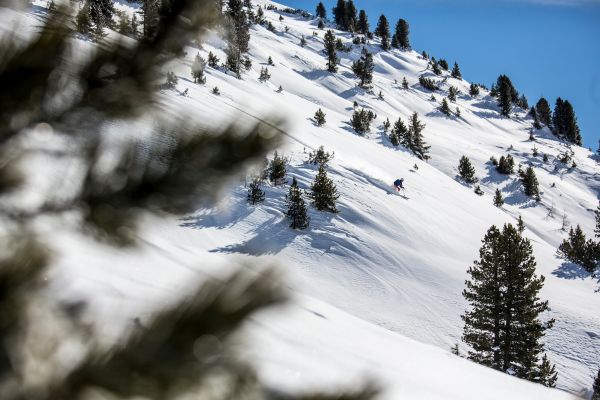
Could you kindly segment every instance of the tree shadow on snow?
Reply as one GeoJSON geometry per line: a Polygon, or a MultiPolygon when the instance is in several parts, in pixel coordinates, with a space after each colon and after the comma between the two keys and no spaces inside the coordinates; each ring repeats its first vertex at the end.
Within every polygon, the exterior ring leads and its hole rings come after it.
{"type": "Polygon", "coordinates": [[[583,280],[591,276],[591,274],[581,266],[577,264],[569,262],[563,262],[556,270],[552,271],[552,275],[562,279],[566,279],[570,280],[579,279],[583,280]]]}

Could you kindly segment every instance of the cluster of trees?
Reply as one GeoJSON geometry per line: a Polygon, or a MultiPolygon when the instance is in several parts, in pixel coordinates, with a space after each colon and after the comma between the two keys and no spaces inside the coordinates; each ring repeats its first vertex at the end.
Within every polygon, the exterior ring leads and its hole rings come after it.
{"type": "MultiPolygon", "coordinates": [[[[569,237],[562,242],[558,249],[559,253],[566,259],[582,266],[592,275],[600,265],[600,241],[595,241],[591,239],[587,239],[580,226],[578,225],[574,230],[571,226],[569,237]]],[[[595,212],[596,227],[594,232],[596,239],[600,238],[600,203],[595,212]]]]}
{"type": "Polygon", "coordinates": [[[397,121],[396,121],[390,134],[390,141],[395,146],[401,145],[409,149],[418,157],[423,160],[426,160],[430,158],[429,153],[430,146],[425,143],[423,133],[422,133],[426,126],[418,119],[418,115],[415,111],[409,119],[407,127],[400,117],[397,121]]]}
{"type": "Polygon", "coordinates": [[[351,125],[356,132],[360,134],[364,134],[370,131],[370,126],[371,122],[377,118],[377,116],[373,111],[362,108],[354,111],[350,123],[351,125]]]}
{"type": "Polygon", "coordinates": [[[567,100],[563,100],[559,97],[556,101],[554,112],[552,112],[548,101],[543,97],[538,100],[535,106],[530,109],[529,114],[534,120],[533,127],[540,130],[544,125],[551,129],[553,133],[567,141],[579,145],[583,144],[575,113],[571,103],[567,100]]]}
{"type": "Polygon", "coordinates": [[[462,340],[472,348],[468,353],[469,359],[500,371],[554,388],[557,377],[557,372],[546,356],[539,357],[544,351],[544,346],[541,342],[546,330],[552,327],[554,320],[543,323],[540,319],[541,314],[549,309],[548,302],[539,300],[539,294],[544,282],[544,277],[535,275],[536,263],[530,241],[522,236],[522,228],[516,228],[507,223],[501,230],[494,225],[487,231],[479,252],[480,257],[468,270],[469,277],[463,295],[468,302],[470,307],[462,317],[464,324],[462,340]]]}

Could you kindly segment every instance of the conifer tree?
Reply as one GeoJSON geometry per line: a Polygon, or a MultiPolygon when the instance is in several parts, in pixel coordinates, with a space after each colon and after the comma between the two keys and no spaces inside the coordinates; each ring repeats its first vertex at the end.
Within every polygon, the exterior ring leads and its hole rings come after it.
{"type": "Polygon", "coordinates": [[[496,165],[496,169],[499,173],[507,175],[512,174],[514,170],[514,160],[512,156],[510,155],[505,156],[501,156],[497,166],[496,165]]]}
{"type": "Polygon", "coordinates": [[[533,123],[533,127],[538,130],[542,128],[541,124],[540,123],[536,109],[533,105],[530,109],[529,114],[529,116],[531,116],[534,122],[533,123]]]}
{"type": "Polygon", "coordinates": [[[458,79],[462,79],[462,75],[458,64],[455,61],[451,74],[452,77],[458,79]]]}
{"type": "Polygon", "coordinates": [[[538,383],[550,388],[554,388],[556,386],[556,382],[558,375],[555,368],[555,365],[551,364],[548,359],[546,354],[544,354],[537,369],[533,372],[531,380],[538,383]]]}
{"type": "Polygon", "coordinates": [[[206,77],[204,76],[204,72],[206,64],[205,60],[201,57],[199,53],[198,53],[195,58],[191,68],[191,74],[194,80],[194,83],[202,84],[206,83],[206,77]]]}
{"type": "Polygon", "coordinates": [[[556,104],[553,116],[553,128],[556,135],[565,139],[570,142],[578,145],[582,145],[582,140],[576,117],[572,106],[569,101],[558,98],[556,104]]]}
{"type": "Polygon", "coordinates": [[[403,89],[407,90],[409,89],[409,85],[407,79],[406,81],[406,77],[403,77],[402,85],[403,89]]]}
{"type": "Polygon", "coordinates": [[[543,124],[552,129],[552,114],[549,103],[546,99],[542,97],[537,102],[535,107],[539,121],[543,124]]]}
{"type": "Polygon", "coordinates": [[[424,141],[423,135],[422,133],[425,127],[425,124],[418,120],[418,115],[415,111],[409,120],[408,136],[411,142],[410,147],[414,154],[422,160],[426,160],[430,158],[428,154],[430,147],[424,141]]]}
{"type": "Polygon", "coordinates": [[[112,17],[115,12],[114,5],[112,0],[88,0],[87,5],[88,3],[89,14],[91,22],[99,29],[109,26],[112,21],[112,17]]]}
{"type": "Polygon", "coordinates": [[[399,19],[396,25],[394,37],[395,37],[399,48],[405,51],[411,48],[409,39],[409,35],[410,31],[408,22],[403,19],[399,19]]]}
{"type": "Polygon", "coordinates": [[[391,122],[390,124],[389,118],[386,118],[382,125],[383,131],[385,133],[387,133],[391,126],[391,122]]]}
{"type": "Polygon", "coordinates": [[[303,230],[309,226],[310,219],[307,214],[307,208],[300,189],[298,186],[296,178],[294,177],[287,196],[286,197],[288,208],[286,216],[291,219],[290,228],[303,230]]]}
{"type": "Polygon", "coordinates": [[[498,93],[498,104],[501,110],[501,115],[506,116],[504,117],[509,117],[512,109],[512,85],[510,85],[508,80],[499,78],[498,93]]]}
{"type": "Polygon", "coordinates": [[[578,224],[574,231],[571,226],[569,233],[569,237],[562,242],[558,249],[558,251],[563,257],[572,262],[580,265],[585,268],[588,272],[593,273],[598,266],[600,256],[598,253],[598,244],[591,239],[587,240],[585,235],[578,224]]]}
{"type": "Polygon", "coordinates": [[[271,76],[267,67],[262,67],[260,72],[259,79],[260,82],[265,82],[269,80],[271,76]]]}
{"type": "Polygon", "coordinates": [[[352,65],[352,70],[359,80],[360,80],[359,85],[361,88],[365,88],[369,87],[372,82],[374,65],[373,61],[373,57],[371,53],[363,46],[362,54],[359,60],[355,61],[352,65]]]}
{"type": "Polygon", "coordinates": [[[596,210],[595,211],[595,222],[596,224],[594,232],[595,232],[595,237],[600,237],[600,201],[599,204],[596,210]]]}
{"type": "Polygon", "coordinates": [[[439,108],[442,113],[448,116],[451,114],[450,109],[446,98],[443,98],[442,101],[440,108],[439,108]]]}
{"type": "Polygon", "coordinates": [[[311,188],[311,197],[315,208],[320,211],[328,211],[333,213],[337,213],[336,202],[339,197],[336,186],[328,176],[325,168],[323,164],[321,164],[311,188]]]}
{"type": "Polygon", "coordinates": [[[265,193],[261,188],[262,180],[259,178],[254,178],[249,185],[249,188],[247,196],[247,200],[251,205],[255,205],[265,200],[265,193]]]}
{"type": "Polygon", "coordinates": [[[316,15],[317,17],[322,19],[326,19],[327,15],[327,12],[325,7],[323,3],[320,1],[317,6],[316,9],[316,15]]]}
{"type": "Polygon", "coordinates": [[[593,391],[591,400],[600,400],[600,368],[594,381],[592,389],[593,391]]]}
{"type": "Polygon", "coordinates": [[[480,196],[483,196],[484,193],[480,186],[481,185],[476,185],[475,190],[474,188],[474,193],[475,193],[480,196]]]}
{"type": "Polygon", "coordinates": [[[334,34],[332,30],[328,30],[324,37],[324,42],[325,50],[327,54],[327,70],[333,73],[337,72],[338,57],[336,51],[336,39],[334,34]]]}
{"type": "Polygon", "coordinates": [[[538,202],[540,199],[539,186],[537,178],[533,167],[529,166],[525,172],[521,174],[521,180],[525,194],[530,197],[535,198],[538,202]]]}
{"type": "Polygon", "coordinates": [[[456,102],[456,97],[458,93],[458,89],[456,87],[452,86],[449,87],[448,99],[453,102],[456,102]]]}
{"type": "Polygon", "coordinates": [[[283,184],[285,181],[285,176],[287,172],[287,164],[288,162],[286,158],[279,156],[276,151],[273,158],[270,163],[269,168],[269,179],[275,186],[283,184]]]}
{"type": "Polygon", "coordinates": [[[346,13],[346,1],[344,0],[338,0],[336,5],[333,9],[333,14],[335,23],[342,29],[345,29],[344,24],[345,17],[346,13]]]}
{"type": "Polygon", "coordinates": [[[523,220],[521,215],[519,215],[517,223],[517,231],[521,234],[524,232],[525,228],[524,220],[523,220]]]}
{"type": "Polygon", "coordinates": [[[468,358],[479,363],[524,379],[541,382],[542,378],[540,356],[545,346],[540,342],[546,330],[553,325],[553,319],[543,324],[539,318],[541,314],[549,309],[547,301],[541,301],[538,296],[546,278],[535,276],[536,263],[530,241],[522,236],[511,224],[506,224],[501,231],[493,225],[483,238],[483,244],[479,251],[480,257],[468,270],[470,277],[466,282],[466,289],[462,292],[470,307],[462,317],[465,324],[463,332],[463,341],[471,346],[468,358]]]}
{"type": "Polygon", "coordinates": [[[493,202],[494,206],[495,206],[499,208],[503,206],[504,204],[504,199],[500,190],[497,188],[495,192],[495,194],[493,202]]]}
{"type": "Polygon", "coordinates": [[[448,71],[449,67],[449,66],[446,60],[444,59],[440,59],[438,62],[439,66],[443,69],[447,71],[448,71]]]}
{"type": "Polygon", "coordinates": [[[350,122],[354,130],[361,135],[365,133],[370,131],[370,123],[374,120],[376,116],[372,111],[368,111],[364,109],[360,109],[354,111],[350,122]]]}
{"type": "Polygon", "coordinates": [[[218,68],[219,58],[210,51],[208,55],[208,65],[212,68],[218,68]]]}
{"type": "Polygon", "coordinates": [[[315,121],[319,127],[325,124],[326,122],[326,115],[322,110],[320,107],[316,112],[314,116],[315,121]]]}
{"type": "Polygon", "coordinates": [[[307,43],[304,35],[302,35],[300,41],[300,45],[301,47],[305,47],[307,43]]]}
{"type": "Polygon", "coordinates": [[[382,14],[379,19],[377,26],[374,33],[381,38],[381,45],[384,50],[389,50],[390,46],[389,42],[390,32],[389,24],[386,16],[382,14]]]}
{"type": "Polygon", "coordinates": [[[357,11],[355,6],[353,0],[347,0],[345,5],[345,9],[344,22],[345,30],[352,32],[356,31],[357,19],[357,11]]]}
{"type": "Polygon", "coordinates": [[[473,83],[471,83],[470,86],[469,95],[472,97],[476,97],[479,95],[480,91],[479,86],[473,83]]]}
{"type": "Polygon", "coordinates": [[[241,0],[228,0],[227,21],[227,39],[228,45],[226,51],[227,56],[226,63],[228,69],[233,72],[239,77],[241,73],[242,54],[248,51],[250,36],[249,29],[250,25],[248,22],[246,13],[243,9],[243,5],[241,0]]]}
{"type": "Polygon", "coordinates": [[[431,63],[432,71],[435,75],[439,75],[438,76],[442,74],[442,71],[438,62],[435,58],[432,58],[431,63]]]}
{"type": "Polygon", "coordinates": [[[80,9],[76,16],[75,25],[76,31],[83,35],[89,35],[92,29],[92,23],[90,18],[90,14],[89,7],[88,3],[85,3],[80,9]]]}
{"type": "Polygon", "coordinates": [[[406,147],[410,148],[412,141],[408,129],[400,117],[395,123],[390,136],[391,143],[395,146],[397,146],[401,144],[406,147]]]}
{"type": "Polygon", "coordinates": [[[334,154],[325,151],[324,146],[320,146],[318,149],[313,152],[310,152],[308,158],[308,162],[312,164],[325,166],[334,158],[334,154]]]}
{"type": "Polygon", "coordinates": [[[522,93],[518,100],[516,104],[524,110],[530,109],[529,108],[529,104],[527,99],[525,95],[523,94],[522,93]]]}
{"type": "Polygon", "coordinates": [[[472,165],[468,157],[463,155],[460,159],[458,169],[459,175],[465,182],[470,183],[474,183],[478,180],[475,177],[475,169],[472,165]]]}
{"type": "Polygon", "coordinates": [[[364,9],[361,9],[359,12],[357,24],[356,28],[357,32],[362,33],[360,34],[366,35],[369,33],[369,29],[370,29],[367,15],[364,9]]]}

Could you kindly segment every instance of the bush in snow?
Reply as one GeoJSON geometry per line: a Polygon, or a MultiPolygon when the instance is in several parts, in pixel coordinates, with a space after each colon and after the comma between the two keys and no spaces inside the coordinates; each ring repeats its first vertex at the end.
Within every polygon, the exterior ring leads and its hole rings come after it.
{"type": "Polygon", "coordinates": [[[370,125],[372,121],[377,117],[371,110],[360,109],[354,111],[351,121],[351,124],[355,131],[360,134],[363,134],[370,131],[370,125]]]}

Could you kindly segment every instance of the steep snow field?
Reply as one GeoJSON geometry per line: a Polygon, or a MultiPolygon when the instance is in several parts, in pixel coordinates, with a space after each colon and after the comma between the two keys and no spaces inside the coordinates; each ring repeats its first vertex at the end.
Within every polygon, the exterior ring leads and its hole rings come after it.
{"type": "MultiPolygon", "coordinates": [[[[539,273],[547,277],[541,298],[548,299],[556,322],[545,338],[549,357],[559,371],[558,388],[585,396],[600,365],[600,325],[598,284],[579,267],[565,263],[554,254],[565,233],[561,229],[564,214],[572,225],[580,224],[587,235],[593,235],[593,211],[598,203],[598,164],[589,150],[573,147],[577,169],[567,169],[555,157],[567,147],[546,131],[538,131],[536,143],[528,140],[531,121],[523,111],[510,120],[501,117],[494,102],[484,90],[477,100],[467,96],[469,83],[444,75],[443,92],[436,92],[437,103],[418,84],[419,74],[433,75],[417,52],[381,51],[374,41],[369,47],[376,65],[372,93],[359,88],[349,65],[359,57],[361,46],[354,46],[351,53],[338,52],[342,61],[337,74],[326,73],[322,30],[316,30],[316,21],[286,14],[265,10],[265,15],[277,29],[276,33],[254,25],[249,54],[254,66],[239,79],[221,70],[207,68],[207,85],[194,85],[189,68],[198,51],[206,60],[209,50],[224,60],[224,44],[215,33],[203,38],[201,48],[189,46],[186,56],[169,67],[180,77],[176,90],[163,91],[164,109],[217,126],[236,115],[242,124],[261,118],[284,117],[287,141],[280,151],[291,160],[287,178],[296,177],[301,187],[307,189],[317,173],[314,166],[306,164],[307,152],[322,146],[336,154],[328,169],[340,192],[339,214],[320,213],[310,208],[311,226],[305,231],[291,231],[284,216],[286,187],[266,187],[267,201],[255,207],[247,205],[243,180],[230,186],[221,203],[176,221],[149,221],[141,237],[144,244],[141,254],[110,253],[57,234],[59,248],[64,255],[56,274],[56,287],[61,296],[91,296],[98,320],[112,318],[123,322],[146,315],[163,300],[181,294],[191,279],[224,274],[226,264],[246,261],[275,262],[283,269],[294,300],[286,308],[261,314],[250,323],[247,356],[258,362],[260,375],[276,388],[303,388],[306,383],[323,388],[357,381],[358,377],[370,377],[383,383],[385,399],[549,399],[572,398],[568,394],[522,381],[450,355],[449,348],[460,340],[465,302],[462,296],[467,267],[476,259],[483,235],[492,224],[515,223],[520,214],[526,225],[525,235],[532,240],[539,273]],[[393,148],[380,127],[385,118],[406,120],[415,111],[426,125],[424,136],[431,149],[431,160],[425,163],[401,148],[393,148]],[[543,199],[538,204],[523,195],[516,177],[497,174],[488,159],[511,153],[517,163],[534,165],[543,199]],[[348,124],[354,102],[378,114],[369,135],[357,136],[348,124]],[[456,179],[459,156],[469,156],[485,193],[482,197],[456,179]],[[436,110],[451,84],[462,91],[452,108],[460,107],[461,118],[447,117],[436,110]],[[270,55],[274,61],[269,82],[260,83],[257,76],[270,55]],[[398,196],[390,186],[397,177],[405,177],[406,195],[398,196]],[[318,128],[311,119],[318,107],[326,113],[327,124],[318,128]],[[501,188],[506,202],[501,210],[492,205],[494,189],[501,188]],[[409,91],[400,87],[403,76],[410,82],[409,91]],[[86,269],[79,266],[82,255],[87,260],[86,269]],[[304,48],[299,45],[302,34],[308,42],[304,48]],[[549,155],[549,162],[542,163],[542,154],[549,155]],[[217,85],[222,95],[210,93],[217,85]],[[85,249],[72,255],[71,248],[85,249]],[[532,156],[534,144],[540,154],[532,156]],[[385,100],[376,98],[380,90],[385,100]]],[[[350,34],[336,31],[346,44],[351,43],[350,34]]],[[[490,71],[490,81],[501,71],[490,71]]]]}

